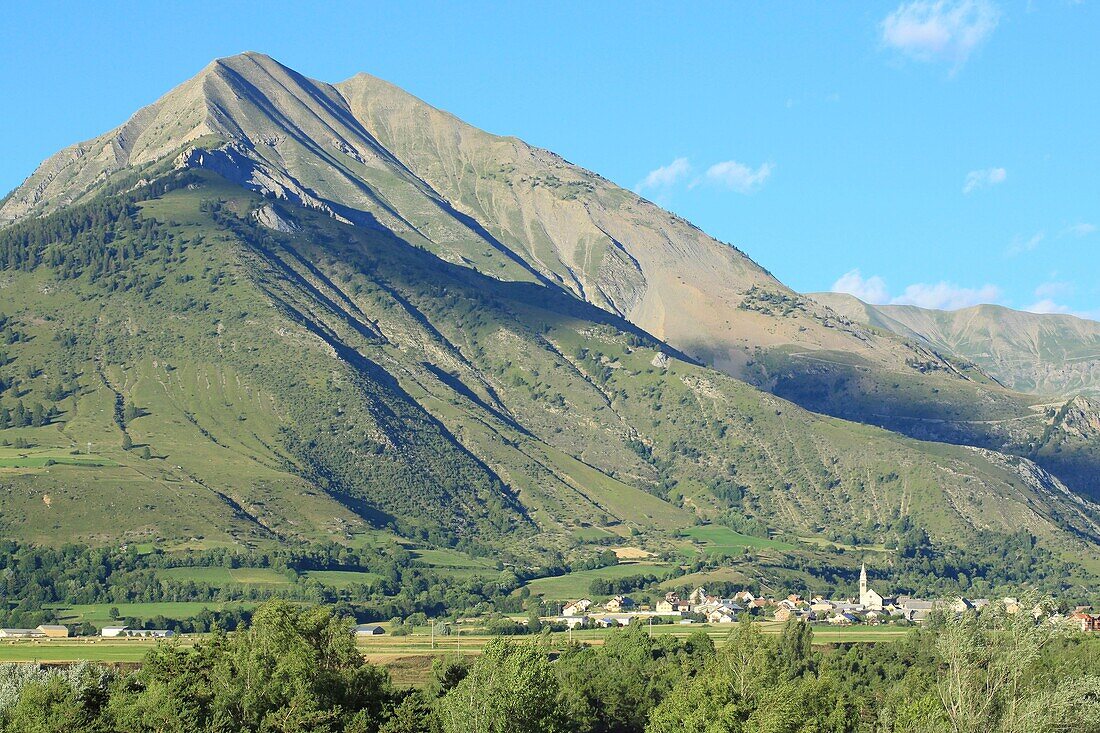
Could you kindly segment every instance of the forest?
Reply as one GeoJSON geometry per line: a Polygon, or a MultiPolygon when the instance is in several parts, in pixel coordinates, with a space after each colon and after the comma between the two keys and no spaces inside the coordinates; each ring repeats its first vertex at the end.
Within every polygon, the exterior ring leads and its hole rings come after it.
{"type": "Polygon", "coordinates": [[[189,646],[177,641],[156,646],[136,670],[126,671],[88,664],[49,668],[26,665],[0,665],[0,732],[165,733],[169,731],[379,733],[665,733],[928,732],[1088,732],[1100,730],[1100,638],[1037,621],[1030,614],[974,613],[937,617],[899,642],[816,646],[811,628],[800,621],[789,622],[778,635],[767,635],[746,618],[717,646],[705,633],[651,636],[641,625],[615,632],[600,646],[575,645],[553,655],[540,637],[490,641],[479,657],[438,658],[423,689],[400,689],[383,668],[366,663],[354,644],[349,621],[326,609],[273,600],[259,608],[250,623],[233,632],[217,631],[189,646]]]}

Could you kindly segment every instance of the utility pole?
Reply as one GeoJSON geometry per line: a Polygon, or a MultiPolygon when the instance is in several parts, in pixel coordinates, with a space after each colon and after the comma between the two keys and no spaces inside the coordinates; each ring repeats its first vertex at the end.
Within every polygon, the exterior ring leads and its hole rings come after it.
{"type": "Polygon", "coordinates": [[[435,647],[435,643],[434,639],[435,633],[435,623],[434,619],[429,619],[431,626],[431,648],[434,652],[435,647]]]}

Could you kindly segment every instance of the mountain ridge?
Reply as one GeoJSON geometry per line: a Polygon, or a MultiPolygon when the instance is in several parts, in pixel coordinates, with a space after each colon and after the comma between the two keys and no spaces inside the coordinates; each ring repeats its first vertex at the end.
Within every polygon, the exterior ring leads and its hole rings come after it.
{"type": "MultiPolygon", "coordinates": [[[[845,526],[880,542],[912,517],[939,541],[1026,528],[1058,548],[1093,547],[1100,532],[1083,481],[1091,469],[1091,402],[1047,416],[1032,409],[1037,400],[1005,389],[972,367],[891,333],[882,333],[789,290],[742,252],[601,177],[517,139],[488,135],[368,74],[329,86],[254,53],[218,60],[115,130],[53,156],[0,206],[9,329],[11,363],[9,397],[50,400],[59,414],[18,437],[67,451],[92,434],[149,448],[148,460],[111,447],[104,454],[159,507],[175,504],[175,485],[205,497],[188,515],[187,532],[206,523],[222,542],[249,542],[276,537],[337,537],[384,529],[437,543],[496,542],[513,532],[543,549],[567,550],[581,537],[624,538],[636,530],[668,545],[672,533],[694,521],[758,522],[777,531],[819,534],[845,526]],[[969,447],[924,442],[813,412],[835,415],[969,447]],[[59,401],[41,383],[60,374],[74,387],[59,401]],[[118,417],[119,405],[155,405],[146,416],[118,417]],[[41,344],[71,342],[74,355],[43,353],[41,344]],[[294,518],[295,492],[308,496],[309,517],[294,518]],[[1056,443],[1067,449],[1057,457],[1041,452],[1056,443]]],[[[4,513],[43,528],[55,514],[43,494],[78,517],[99,516],[55,482],[65,475],[107,506],[124,499],[77,469],[57,465],[12,476],[4,513]]],[[[119,527],[132,535],[161,521],[134,506],[143,523],[119,527]]],[[[87,538],[73,517],[65,532],[87,538]]]]}
{"type": "Polygon", "coordinates": [[[811,297],[852,319],[907,337],[919,338],[932,347],[973,361],[1011,388],[1051,398],[1068,398],[1080,394],[1100,396],[1100,322],[1068,314],[1037,314],[993,304],[978,305],[952,311],[926,309],[904,305],[870,305],[850,295],[837,293],[812,293],[811,297]]]}

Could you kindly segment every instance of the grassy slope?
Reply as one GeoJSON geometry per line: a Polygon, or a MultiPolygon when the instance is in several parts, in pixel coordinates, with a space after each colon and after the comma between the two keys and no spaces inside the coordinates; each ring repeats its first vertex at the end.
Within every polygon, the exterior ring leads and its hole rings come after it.
{"type": "Polygon", "coordinates": [[[80,389],[53,426],[31,430],[34,442],[70,451],[92,441],[96,452],[119,466],[21,468],[0,500],[5,532],[29,538],[139,539],[160,533],[174,542],[263,542],[285,537],[355,537],[375,526],[391,524],[416,537],[440,529],[493,541],[510,531],[512,548],[568,550],[593,530],[675,546],[675,532],[731,508],[785,531],[814,534],[836,527],[883,527],[897,515],[908,514],[936,536],[953,542],[975,527],[1009,531],[1025,526],[1054,545],[1067,541],[1043,506],[1050,501],[970,451],[909,441],[876,429],[818,417],[719,373],[672,358],[667,370],[651,363],[662,346],[627,322],[557,291],[526,283],[502,282],[444,262],[386,233],[345,226],[297,208],[287,212],[305,228],[301,235],[278,235],[250,223],[247,215],[260,199],[209,177],[203,185],[144,203],[141,216],[160,220],[175,244],[136,261],[134,270],[161,278],[148,295],[81,279],[59,283],[47,268],[11,276],[2,307],[31,338],[8,347],[11,373],[34,363],[45,376],[19,387],[28,402],[42,394],[47,376],[65,367],[79,372],[80,389]],[[226,224],[218,225],[199,203],[223,199],[226,224]],[[141,412],[120,424],[114,410],[118,398],[141,412]],[[78,333],[74,349],[57,350],[54,333],[78,333]],[[733,484],[743,496],[734,503],[714,491],[733,484]],[[137,448],[122,451],[123,427],[137,448]]]}

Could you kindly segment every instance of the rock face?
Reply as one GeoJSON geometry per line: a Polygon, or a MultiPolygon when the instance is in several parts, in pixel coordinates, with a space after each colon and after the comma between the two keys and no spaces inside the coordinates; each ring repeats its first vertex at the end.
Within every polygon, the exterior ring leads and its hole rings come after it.
{"type": "Polygon", "coordinates": [[[253,214],[258,223],[272,230],[284,233],[293,233],[299,231],[300,227],[294,222],[279,212],[275,206],[267,204],[254,211],[253,214]]]}
{"type": "Polygon", "coordinates": [[[1068,435],[1084,440],[1095,440],[1100,445],[1100,401],[1079,396],[1073,399],[1063,407],[1059,424],[1060,429],[1068,435]]]}

